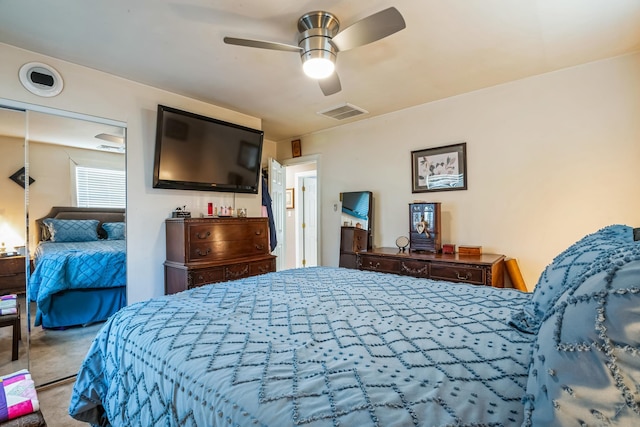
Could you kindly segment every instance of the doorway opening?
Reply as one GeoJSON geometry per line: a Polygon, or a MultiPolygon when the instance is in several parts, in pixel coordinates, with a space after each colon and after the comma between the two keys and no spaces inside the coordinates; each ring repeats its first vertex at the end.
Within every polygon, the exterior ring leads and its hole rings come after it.
{"type": "Polygon", "coordinates": [[[320,191],[319,161],[318,156],[306,156],[282,162],[286,169],[285,187],[291,196],[288,206],[283,212],[284,234],[284,254],[285,258],[284,269],[311,267],[321,265],[321,240],[319,199],[320,191]]]}

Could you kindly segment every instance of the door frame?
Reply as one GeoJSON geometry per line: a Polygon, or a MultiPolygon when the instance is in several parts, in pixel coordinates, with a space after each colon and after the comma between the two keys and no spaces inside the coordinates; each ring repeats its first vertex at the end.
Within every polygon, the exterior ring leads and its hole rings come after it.
{"type": "MultiPolygon", "coordinates": [[[[318,266],[322,265],[322,215],[321,202],[322,198],[321,179],[322,170],[321,163],[321,154],[315,154],[311,155],[306,155],[294,158],[287,159],[280,162],[283,167],[299,165],[310,163],[316,163],[316,172],[317,186],[316,184],[317,196],[316,211],[318,228],[317,226],[317,264],[318,266]]],[[[285,229],[285,234],[290,231],[285,229]]]]}

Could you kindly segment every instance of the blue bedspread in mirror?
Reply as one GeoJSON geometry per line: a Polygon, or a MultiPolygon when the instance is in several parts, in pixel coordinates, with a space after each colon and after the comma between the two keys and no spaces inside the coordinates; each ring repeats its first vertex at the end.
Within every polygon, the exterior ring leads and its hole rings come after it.
{"type": "Polygon", "coordinates": [[[426,280],[381,273],[326,267],[282,271],[221,284],[210,285],[128,306],[107,321],[95,340],[77,377],[69,410],[74,418],[101,425],[173,425],[196,426],[233,425],[277,426],[405,426],[488,425],[519,426],[523,421],[523,403],[534,336],[509,325],[510,316],[531,298],[520,291],[426,280]]]}
{"type": "Polygon", "coordinates": [[[34,254],[34,269],[29,280],[29,299],[37,303],[35,326],[61,327],[103,320],[125,305],[126,263],[125,240],[97,240],[84,242],[40,242],[34,254]],[[102,290],[86,296],[92,305],[90,316],[83,310],[82,295],[87,291],[102,290]],[[66,302],[64,296],[70,297],[66,302]],[[73,314],[79,312],[79,317],[73,314]],[[57,301],[54,308],[53,301],[57,301]]]}

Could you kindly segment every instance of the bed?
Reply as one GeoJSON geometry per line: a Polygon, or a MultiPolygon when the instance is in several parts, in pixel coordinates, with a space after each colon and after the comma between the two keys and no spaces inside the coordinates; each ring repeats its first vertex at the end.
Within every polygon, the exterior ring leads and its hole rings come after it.
{"type": "Polygon", "coordinates": [[[636,425],[639,416],[640,340],[640,246],[633,238],[633,228],[617,224],[588,235],[557,256],[541,275],[534,293],[436,281],[375,272],[326,267],[287,270],[203,287],[130,305],[108,320],[95,339],[76,378],[68,412],[76,419],[103,426],[441,426],[636,425]]]}
{"type": "Polygon", "coordinates": [[[111,315],[126,305],[126,244],[124,238],[124,209],[105,208],[53,207],[45,217],[36,220],[39,241],[33,256],[34,270],[30,275],[28,292],[30,300],[36,302],[37,307],[34,325],[46,328],[64,328],[79,325],[85,325],[106,320],[111,315]]]}

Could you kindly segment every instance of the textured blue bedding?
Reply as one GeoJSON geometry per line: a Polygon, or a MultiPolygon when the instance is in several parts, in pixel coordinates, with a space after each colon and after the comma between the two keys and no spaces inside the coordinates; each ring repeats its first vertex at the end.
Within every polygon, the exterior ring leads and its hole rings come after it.
{"type": "MultiPolygon", "coordinates": [[[[31,301],[37,301],[37,310],[35,326],[39,326],[43,317],[53,310],[51,305],[53,296],[64,292],[88,289],[126,287],[126,263],[125,240],[99,240],[84,242],[41,242],[36,249],[34,256],[34,262],[35,268],[29,279],[29,297],[31,301]]],[[[76,310],[80,307],[74,306],[68,310],[76,310]]]]}
{"type": "Polygon", "coordinates": [[[511,312],[520,308],[531,296],[517,291],[426,280],[380,273],[324,267],[282,271],[221,284],[210,285],[128,306],[109,319],[98,334],[78,374],[68,412],[75,418],[95,424],[119,426],[236,426],[442,426],[446,425],[519,426],[523,420],[523,397],[527,381],[531,344],[535,337],[508,326],[511,312]]]}

